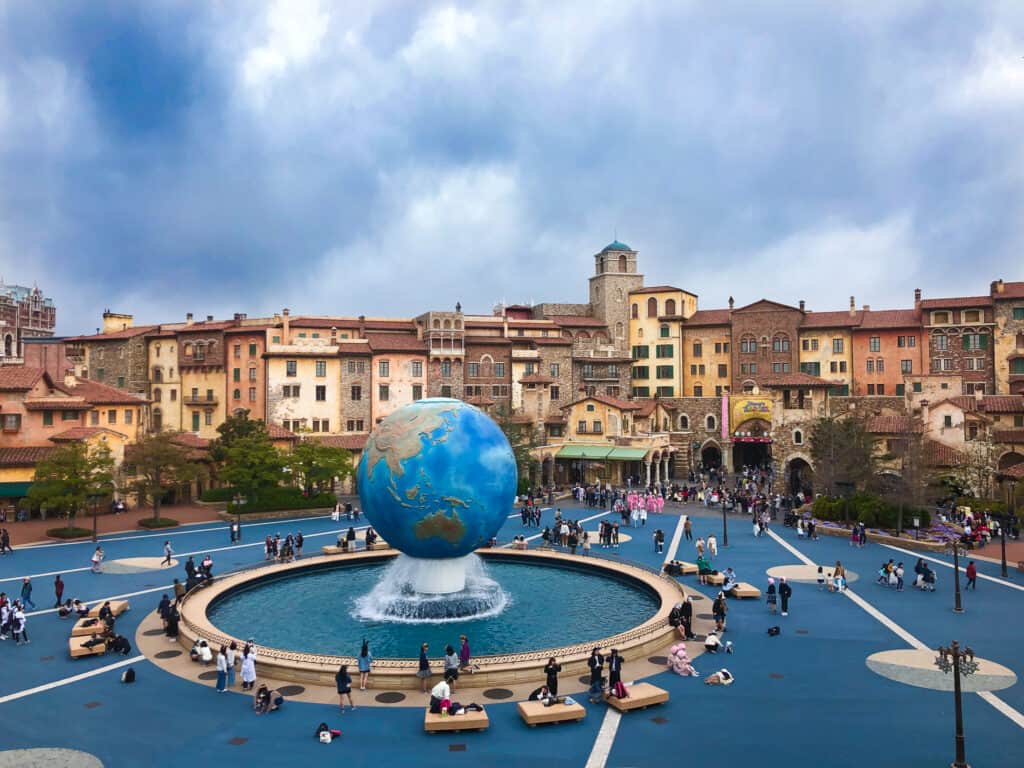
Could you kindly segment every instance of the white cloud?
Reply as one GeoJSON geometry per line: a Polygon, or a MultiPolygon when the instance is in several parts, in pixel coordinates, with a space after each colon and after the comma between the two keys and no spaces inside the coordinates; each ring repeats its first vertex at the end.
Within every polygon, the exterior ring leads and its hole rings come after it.
{"type": "Polygon", "coordinates": [[[242,67],[244,83],[259,97],[264,89],[268,87],[291,67],[301,67],[309,62],[319,52],[331,17],[321,9],[319,0],[276,0],[266,11],[267,36],[264,42],[247,53],[242,67]]]}
{"type": "Polygon", "coordinates": [[[970,61],[968,69],[955,80],[949,92],[949,100],[952,107],[964,111],[1018,109],[1024,106],[1024,37],[1014,37],[1002,29],[978,41],[970,61]]]}

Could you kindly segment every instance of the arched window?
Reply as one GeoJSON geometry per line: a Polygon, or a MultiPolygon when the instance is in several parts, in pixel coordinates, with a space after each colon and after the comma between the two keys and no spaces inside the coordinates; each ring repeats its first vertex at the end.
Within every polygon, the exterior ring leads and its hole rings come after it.
{"type": "Polygon", "coordinates": [[[637,331],[637,338],[642,339],[644,335],[643,332],[643,328],[638,328],[637,331]]]}
{"type": "Polygon", "coordinates": [[[188,357],[193,355],[193,345],[190,343],[186,343],[184,346],[184,356],[188,357]]]}
{"type": "Polygon", "coordinates": [[[665,305],[665,315],[676,315],[676,303],[674,299],[667,299],[665,305]]]}
{"type": "Polygon", "coordinates": [[[624,273],[628,272],[628,264],[627,257],[624,255],[619,257],[619,272],[624,273]]]}
{"type": "Polygon", "coordinates": [[[709,431],[713,431],[716,427],[717,423],[716,419],[714,415],[708,415],[706,418],[706,427],[709,431]]]}
{"type": "Polygon", "coordinates": [[[153,398],[154,402],[162,402],[162,390],[159,388],[155,388],[153,391],[153,398]]]}
{"type": "Polygon", "coordinates": [[[743,353],[752,354],[756,352],[757,348],[757,343],[755,337],[751,335],[746,335],[741,338],[740,345],[740,352],[743,353]]]}
{"type": "Polygon", "coordinates": [[[162,427],[162,410],[158,407],[152,410],[152,422],[154,431],[160,431],[162,427]]]}
{"type": "Polygon", "coordinates": [[[616,300],[620,302],[624,299],[624,292],[621,286],[616,289],[616,300]]]}
{"type": "Polygon", "coordinates": [[[432,323],[433,330],[434,329],[438,329],[438,331],[441,327],[441,323],[439,319],[435,318],[432,323]]]}
{"type": "Polygon", "coordinates": [[[1016,345],[1015,345],[1017,349],[1024,349],[1024,333],[1018,333],[1016,336],[1016,345]]]}
{"type": "Polygon", "coordinates": [[[774,336],[772,344],[773,352],[786,352],[790,351],[790,341],[788,335],[784,334],[778,334],[774,336]]]}
{"type": "MultiPolygon", "coordinates": [[[[624,334],[624,324],[621,322],[617,322],[615,328],[615,332],[616,338],[623,338],[624,334]]],[[[1024,338],[1024,334],[1019,334],[1018,336],[1019,340],[1024,338]]],[[[1022,346],[1019,342],[1018,347],[1022,346]]]]}
{"type": "Polygon", "coordinates": [[[631,319],[638,319],[638,303],[633,303],[631,307],[631,319]]]}
{"type": "Polygon", "coordinates": [[[687,414],[681,414],[678,420],[679,430],[689,430],[689,419],[687,414]]]}
{"type": "Polygon", "coordinates": [[[794,445],[803,445],[803,434],[801,430],[798,429],[793,431],[793,441],[794,445]]]}
{"type": "Polygon", "coordinates": [[[4,354],[9,357],[13,356],[13,336],[9,334],[5,336],[4,345],[4,354]]]}
{"type": "Polygon", "coordinates": [[[650,297],[647,302],[647,317],[657,317],[658,313],[658,308],[657,299],[654,297],[650,297]]]}
{"type": "Polygon", "coordinates": [[[233,390],[233,399],[236,400],[240,400],[241,398],[241,393],[240,389],[237,388],[233,390]]]}
{"type": "Polygon", "coordinates": [[[153,374],[153,382],[162,382],[162,368],[159,366],[154,366],[152,374],[153,374]]]}
{"type": "Polygon", "coordinates": [[[443,321],[443,327],[446,331],[447,330],[451,329],[451,322],[448,318],[443,321]]]}

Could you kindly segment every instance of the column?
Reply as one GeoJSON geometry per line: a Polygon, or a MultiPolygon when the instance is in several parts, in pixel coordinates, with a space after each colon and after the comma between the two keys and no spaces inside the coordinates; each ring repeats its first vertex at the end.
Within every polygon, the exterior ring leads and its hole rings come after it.
{"type": "Polygon", "coordinates": [[[651,478],[651,459],[646,457],[644,462],[645,466],[645,473],[644,488],[650,486],[651,478]]]}
{"type": "Polygon", "coordinates": [[[655,487],[659,483],[660,477],[660,471],[661,461],[659,457],[659,460],[654,463],[654,481],[655,487]]]}
{"type": "Polygon", "coordinates": [[[669,473],[669,463],[670,455],[666,452],[663,456],[663,470],[662,474],[664,482],[667,484],[670,480],[669,473]]]}

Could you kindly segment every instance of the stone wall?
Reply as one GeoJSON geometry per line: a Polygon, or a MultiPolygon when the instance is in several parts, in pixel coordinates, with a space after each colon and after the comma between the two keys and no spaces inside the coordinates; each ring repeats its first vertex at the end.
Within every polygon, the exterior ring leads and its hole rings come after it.
{"type": "Polygon", "coordinates": [[[906,402],[904,397],[889,396],[883,397],[874,396],[854,397],[830,396],[828,401],[831,415],[835,417],[844,416],[852,412],[861,417],[871,417],[883,415],[906,415],[906,402]]]}
{"type": "Polygon", "coordinates": [[[1024,334],[1024,319],[1016,320],[1012,317],[1014,306],[1024,307],[1024,299],[1014,301],[998,299],[995,303],[994,358],[994,385],[996,394],[1024,393],[1024,374],[1011,375],[1009,358],[1013,355],[1024,355],[1024,345],[1017,344],[1017,334],[1024,334]]]}
{"type": "Polygon", "coordinates": [[[82,341],[86,351],[84,368],[88,371],[88,378],[133,393],[140,393],[148,396],[149,386],[147,345],[144,336],[107,341],[82,341]]]}
{"type": "Polygon", "coordinates": [[[372,429],[372,378],[371,369],[372,359],[368,356],[341,353],[341,386],[339,431],[359,431],[358,429],[349,430],[348,422],[362,420],[364,432],[372,429]],[[360,397],[358,401],[352,399],[352,389],[354,385],[360,387],[360,397]]]}
{"type": "Polygon", "coordinates": [[[749,380],[756,382],[785,373],[799,373],[799,327],[804,314],[798,310],[771,302],[762,301],[753,305],[732,311],[732,392],[743,392],[743,382],[749,380]],[[788,339],[789,347],[788,351],[775,351],[772,344],[776,336],[783,336],[788,339]],[[742,352],[742,342],[745,337],[754,339],[758,345],[754,354],[742,352]],[[788,370],[773,371],[773,365],[777,363],[781,366],[788,366],[788,370]],[[750,373],[750,364],[757,364],[757,373],[750,373]],[[747,366],[747,373],[742,371],[747,366]]]}
{"type": "Polygon", "coordinates": [[[532,306],[532,311],[534,319],[542,319],[553,316],[591,316],[592,312],[592,307],[588,304],[566,303],[543,303],[532,306]]]}
{"type": "Polygon", "coordinates": [[[480,375],[476,377],[464,376],[464,388],[456,394],[460,397],[468,397],[465,388],[479,386],[481,390],[480,396],[494,401],[494,408],[508,412],[510,405],[511,381],[511,345],[502,338],[488,339],[484,337],[466,337],[465,361],[467,366],[466,373],[470,364],[478,364],[480,375]],[[500,376],[495,373],[495,364],[502,364],[505,372],[500,376]],[[503,387],[504,394],[495,394],[494,387],[503,387]]]}

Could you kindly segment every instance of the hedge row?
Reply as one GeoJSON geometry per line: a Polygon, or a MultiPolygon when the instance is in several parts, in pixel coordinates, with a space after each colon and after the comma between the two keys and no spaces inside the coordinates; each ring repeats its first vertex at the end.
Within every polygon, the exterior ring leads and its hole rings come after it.
{"type": "Polygon", "coordinates": [[[227,487],[221,487],[206,490],[200,496],[200,501],[205,502],[230,502],[234,497],[236,492],[233,488],[227,487]]]}
{"type": "Polygon", "coordinates": [[[257,499],[243,505],[240,509],[236,509],[234,503],[229,503],[226,510],[232,514],[241,514],[285,510],[296,510],[327,507],[333,507],[337,502],[336,496],[332,493],[325,493],[305,495],[301,489],[290,487],[281,487],[264,490],[257,499]]]}
{"type": "Polygon", "coordinates": [[[154,520],[153,518],[143,518],[138,521],[138,525],[141,527],[151,529],[175,527],[180,524],[177,520],[169,518],[159,518],[154,520]]]}
{"type": "MultiPolygon", "coordinates": [[[[822,495],[813,502],[813,512],[815,517],[822,520],[841,522],[845,519],[854,522],[862,522],[869,528],[897,529],[899,514],[899,505],[872,494],[860,492],[845,498],[829,498],[822,495]]],[[[930,513],[927,509],[904,506],[902,526],[904,530],[913,528],[913,517],[918,517],[922,529],[931,525],[930,513]]]]}

